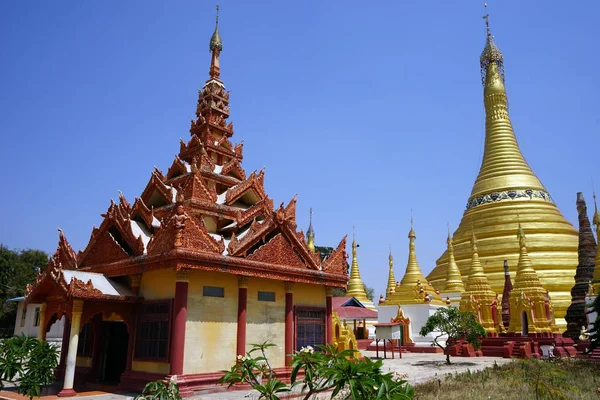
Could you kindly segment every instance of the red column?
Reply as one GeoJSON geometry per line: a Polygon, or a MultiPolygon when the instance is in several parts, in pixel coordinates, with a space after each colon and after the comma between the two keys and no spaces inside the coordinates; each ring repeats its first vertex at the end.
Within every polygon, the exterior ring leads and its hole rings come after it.
{"type": "Polygon", "coordinates": [[[238,276],[238,283],[239,286],[238,291],[238,306],[237,329],[237,355],[245,356],[246,352],[246,326],[247,304],[248,278],[243,276],[238,276]]]}
{"type": "Polygon", "coordinates": [[[333,336],[332,313],[332,288],[328,287],[326,289],[326,340],[327,344],[333,344],[333,336]]]}
{"type": "Polygon", "coordinates": [[[285,300],[285,365],[288,367],[292,359],[291,354],[293,353],[294,333],[293,324],[294,326],[293,315],[293,288],[292,283],[286,281],[285,286],[286,295],[285,300]]]}
{"type": "Polygon", "coordinates": [[[187,313],[188,283],[188,271],[181,270],[176,273],[176,282],[174,306],[173,312],[174,318],[172,329],[170,353],[170,375],[183,375],[184,351],[185,336],[187,313]]]}

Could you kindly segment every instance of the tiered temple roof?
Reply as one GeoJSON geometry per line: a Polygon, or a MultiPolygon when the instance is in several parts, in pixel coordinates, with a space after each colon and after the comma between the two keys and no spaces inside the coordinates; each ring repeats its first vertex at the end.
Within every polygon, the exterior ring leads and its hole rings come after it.
{"type": "MultiPolygon", "coordinates": [[[[247,174],[241,165],[243,158],[243,143],[231,143],[235,125],[230,120],[230,93],[220,79],[220,66],[219,57],[223,45],[217,26],[210,41],[211,61],[209,78],[199,92],[194,118],[191,122],[189,142],[181,140],[179,152],[165,174],[155,167],[145,188],[132,204],[120,193],[118,203],[111,201],[99,227],[94,227],[87,247],[76,255],[60,231],[58,251],[52,258],[43,275],[66,276],[59,271],[74,270],[79,273],[95,273],[107,278],[134,274],[155,269],[202,269],[295,282],[318,283],[333,287],[345,287],[347,281],[346,238],[342,239],[337,248],[324,260],[307,246],[303,231],[297,231],[296,218],[296,198],[276,208],[264,189],[264,170],[247,174]]],[[[42,276],[28,291],[27,301],[33,300],[42,276]]],[[[95,285],[92,278],[87,289],[93,290],[95,285]]]]}

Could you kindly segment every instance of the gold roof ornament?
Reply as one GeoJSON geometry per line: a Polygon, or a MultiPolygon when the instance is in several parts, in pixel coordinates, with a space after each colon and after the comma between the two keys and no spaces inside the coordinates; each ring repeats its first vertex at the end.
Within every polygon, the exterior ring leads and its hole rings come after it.
{"type": "Polygon", "coordinates": [[[312,224],[312,216],[313,212],[311,207],[310,209],[310,213],[309,226],[307,232],[307,246],[312,253],[315,253],[315,244],[314,246],[315,233],[312,224]]]}
{"type": "MultiPolygon", "coordinates": [[[[481,67],[485,71],[483,97],[486,115],[483,159],[460,223],[453,235],[454,257],[463,277],[470,273],[471,261],[470,239],[472,226],[477,237],[486,239],[479,246],[478,252],[485,273],[493,291],[502,294],[504,285],[503,261],[516,262],[519,256],[519,249],[514,240],[514,233],[517,228],[517,214],[520,214],[520,221],[531,238],[529,251],[542,283],[549,288],[556,313],[556,322],[563,328],[567,325],[564,317],[571,300],[571,291],[578,262],[578,231],[563,216],[546,189],[526,161],[519,147],[509,114],[508,101],[504,80],[504,59],[496,45],[489,29],[489,17],[486,16],[486,44],[481,59],[481,67]]],[[[436,268],[428,275],[428,279],[436,288],[445,288],[449,257],[447,249],[436,261],[436,268]]]]}
{"type": "Polygon", "coordinates": [[[461,293],[465,291],[465,288],[460,271],[456,263],[454,255],[453,243],[452,238],[450,232],[450,228],[448,224],[448,235],[447,242],[448,256],[449,258],[444,292],[449,293],[461,293]]]}
{"type": "Polygon", "coordinates": [[[212,52],[216,50],[220,52],[222,51],[222,40],[220,36],[218,28],[219,16],[219,4],[217,4],[216,7],[216,22],[215,29],[210,40],[209,50],[212,52]]]}
{"type": "Polygon", "coordinates": [[[389,261],[389,270],[387,287],[386,292],[386,298],[390,297],[395,291],[396,286],[396,282],[393,269],[393,257],[391,248],[391,244],[390,246],[389,261]]]}
{"type": "Polygon", "coordinates": [[[345,296],[351,296],[357,298],[361,302],[369,302],[367,295],[365,291],[364,284],[361,278],[357,257],[357,248],[360,246],[356,244],[354,228],[353,226],[352,256],[352,260],[350,277],[348,285],[348,289],[345,296]]]}

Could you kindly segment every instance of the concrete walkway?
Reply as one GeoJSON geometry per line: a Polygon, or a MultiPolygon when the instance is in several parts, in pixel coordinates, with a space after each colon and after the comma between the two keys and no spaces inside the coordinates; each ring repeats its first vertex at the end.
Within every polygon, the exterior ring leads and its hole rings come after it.
{"type": "MultiPolygon", "coordinates": [[[[512,360],[493,357],[475,357],[471,358],[457,357],[451,358],[452,365],[446,365],[444,354],[427,354],[403,353],[402,359],[393,359],[389,358],[384,360],[383,371],[396,373],[412,385],[432,379],[445,379],[445,375],[464,372],[468,370],[474,371],[481,370],[487,367],[492,367],[496,362],[499,366],[512,360]]],[[[255,400],[259,397],[258,392],[251,390],[240,390],[194,396],[192,400],[255,400]]],[[[77,400],[83,399],[98,400],[131,400],[133,396],[122,395],[96,391],[92,392],[78,393],[77,400]]],[[[17,400],[29,400],[13,392],[0,392],[0,399],[17,400]]],[[[363,351],[363,355],[375,359],[375,352],[363,351]]],[[[41,400],[57,400],[57,396],[42,396],[41,400]]],[[[330,395],[324,394],[317,399],[329,399],[330,395]]]]}

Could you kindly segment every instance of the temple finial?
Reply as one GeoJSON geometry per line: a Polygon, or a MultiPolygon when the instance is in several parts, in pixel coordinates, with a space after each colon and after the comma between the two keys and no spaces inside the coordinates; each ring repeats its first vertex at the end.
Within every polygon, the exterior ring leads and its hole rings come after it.
{"type": "MultiPolygon", "coordinates": [[[[597,226],[597,228],[600,228],[600,214],[598,210],[597,204],[596,197],[595,189],[593,187],[593,193],[594,205],[595,211],[593,217],[593,224],[597,226]]],[[[600,237],[598,240],[600,241],[600,237]]]]}
{"type": "Polygon", "coordinates": [[[487,3],[484,3],[484,7],[486,11],[486,13],[483,17],[485,20],[487,32],[488,39],[492,37],[489,22],[489,15],[487,12],[487,3]]]}
{"type": "MultiPolygon", "coordinates": [[[[501,78],[502,82],[504,82],[504,73],[503,56],[501,52],[495,44],[491,32],[489,21],[489,15],[487,12],[487,2],[484,6],[486,10],[486,14],[482,17],[485,20],[487,37],[486,44],[480,58],[480,62],[482,81],[482,83],[485,87],[488,73],[488,67],[493,64],[497,70],[497,71],[501,78]]],[[[493,71],[494,75],[496,72],[493,71]]]]}
{"type": "Polygon", "coordinates": [[[312,206],[310,209],[310,219],[309,226],[307,232],[307,247],[308,247],[310,251],[314,253],[316,251],[315,248],[314,242],[315,234],[314,229],[312,225],[312,206]]]}
{"type": "Polygon", "coordinates": [[[220,70],[219,55],[222,50],[222,40],[218,29],[219,13],[219,3],[216,6],[216,26],[210,41],[209,49],[212,54],[211,64],[209,73],[212,78],[218,79],[220,75],[220,70]]]}

